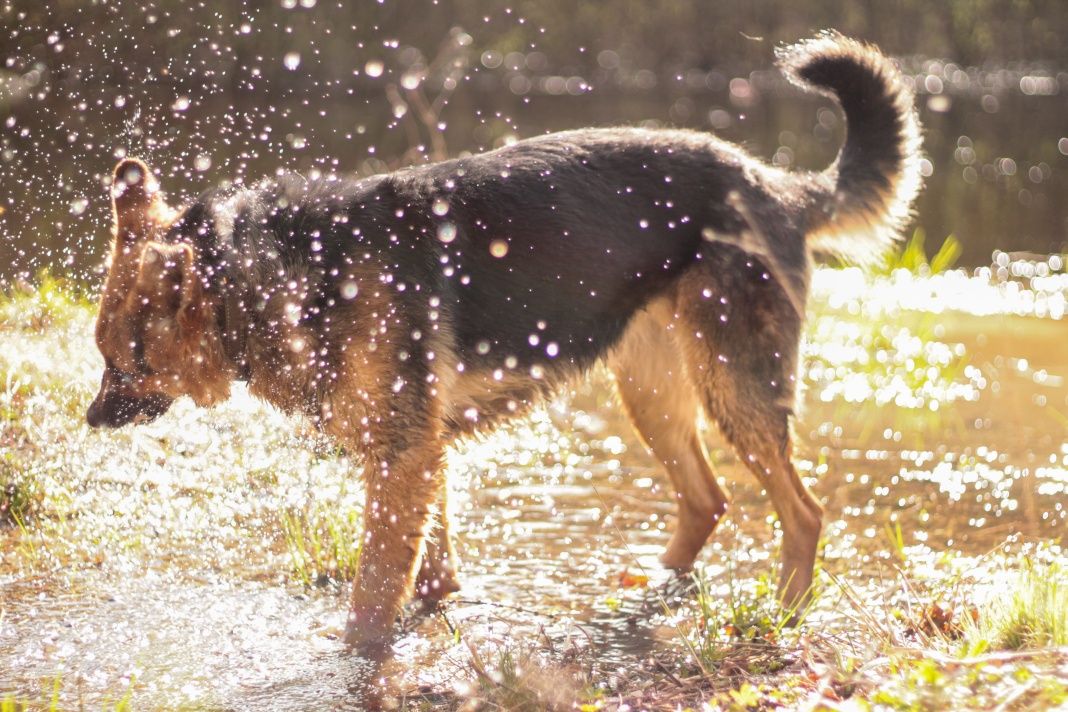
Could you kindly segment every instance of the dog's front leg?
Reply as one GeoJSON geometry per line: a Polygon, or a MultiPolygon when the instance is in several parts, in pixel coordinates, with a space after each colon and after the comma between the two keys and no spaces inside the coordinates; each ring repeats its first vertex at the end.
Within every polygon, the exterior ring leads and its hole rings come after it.
{"type": "Polygon", "coordinates": [[[366,465],[365,482],[367,489],[363,546],[354,586],[345,642],[356,648],[371,649],[385,642],[406,598],[412,590],[416,566],[430,518],[431,506],[439,490],[443,448],[436,436],[428,434],[423,440],[408,439],[407,446],[376,457],[369,457],[366,465]]]}
{"type": "Polygon", "coordinates": [[[456,576],[459,562],[452,540],[447,499],[447,484],[442,482],[439,500],[437,526],[425,537],[425,548],[415,586],[415,594],[424,601],[430,603],[439,601],[451,593],[458,591],[460,586],[456,576]]]}

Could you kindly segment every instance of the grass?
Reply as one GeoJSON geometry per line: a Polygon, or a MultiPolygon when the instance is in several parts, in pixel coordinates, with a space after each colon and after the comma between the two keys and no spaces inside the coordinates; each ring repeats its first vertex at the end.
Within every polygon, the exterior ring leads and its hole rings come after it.
{"type": "MultiPolygon", "coordinates": [[[[69,708],[64,706],[61,701],[61,693],[64,683],[62,675],[56,675],[41,692],[40,696],[36,701],[11,695],[0,695],[0,712],[63,712],[69,708]]],[[[106,701],[98,708],[104,712],[131,712],[133,708],[131,702],[134,685],[133,680],[122,696],[116,702],[106,701]]],[[[80,711],[86,709],[82,703],[77,707],[80,711]]]]}
{"type": "MultiPolygon", "coordinates": [[[[807,323],[804,345],[806,379],[820,391],[820,399],[839,402],[836,419],[856,417],[856,404],[871,400],[884,408],[864,411],[864,441],[886,426],[896,431],[918,433],[920,440],[949,431],[960,433],[968,427],[949,406],[960,400],[974,399],[984,381],[981,369],[971,366],[970,353],[964,344],[944,342],[945,316],[934,312],[914,312],[908,315],[892,314],[893,319],[875,318],[865,312],[863,303],[814,310],[807,323]]],[[[875,272],[876,281],[896,282],[899,271],[920,278],[943,274],[955,264],[962,251],[959,241],[950,234],[930,260],[926,254],[924,230],[918,228],[900,251],[890,254],[875,272]]]]}
{"type": "MultiPolygon", "coordinates": [[[[738,651],[740,646],[748,647],[745,664],[750,671],[773,671],[782,664],[775,659],[776,648],[796,611],[784,610],[777,600],[775,586],[769,574],[762,574],[753,581],[745,584],[736,580],[732,568],[727,566],[727,596],[716,595],[710,588],[710,582],[704,572],[695,572],[694,577],[696,589],[691,630],[692,649],[699,655],[702,670],[709,672],[717,670],[738,651]],[[763,653],[758,660],[751,655],[759,649],[763,653]]],[[[805,610],[797,615],[803,622],[805,610]]]]}
{"type": "MultiPolygon", "coordinates": [[[[932,579],[919,578],[905,569],[898,570],[908,598],[888,615],[869,614],[862,626],[878,646],[866,656],[846,663],[840,659],[832,674],[836,691],[845,691],[858,709],[922,710],[927,709],[992,709],[1011,700],[1011,709],[1046,710],[1068,702],[1068,651],[1065,647],[1065,623],[1068,618],[1068,578],[1060,561],[1042,554],[1043,562],[1031,556],[1003,562],[995,568],[977,561],[978,579],[987,581],[985,599],[975,582],[963,582],[960,570],[932,579]]],[[[843,591],[853,607],[866,605],[855,592],[843,591]]],[[[841,587],[850,588],[840,579],[835,580],[841,587]]]]}
{"type": "Polygon", "coordinates": [[[763,578],[739,587],[729,582],[727,596],[714,595],[706,578],[699,575],[688,628],[693,643],[650,661],[645,673],[615,684],[613,691],[591,685],[591,670],[544,663],[536,650],[516,644],[498,650],[491,663],[471,645],[467,669],[475,685],[462,699],[451,699],[446,708],[501,710],[572,709],[730,710],[811,709],[885,710],[978,709],[1047,710],[1068,704],[1068,651],[1065,647],[1065,620],[1068,615],[1068,594],[1064,565],[1041,555],[1001,561],[995,566],[980,565],[984,577],[997,571],[1010,578],[979,605],[947,604],[946,594],[978,595],[974,582],[964,586],[956,562],[946,558],[944,569],[927,573],[924,579],[899,569],[908,599],[887,613],[842,578],[831,577],[843,594],[835,598],[832,585],[813,607],[813,615],[825,621],[829,610],[843,612],[855,622],[851,627],[803,621],[797,629],[786,629],[769,581],[763,578]],[[686,659],[695,648],[703,658],[700,672],[686,659]],[[931,610],[943,611],[935,622],[931,620],[931,610]]]}
{"type": "Polygon", "coordinates": [[[18,282],[4,289],[0,296],[0,330],[24,330],[38,332],[60,327],[85,316],[94,303],[86,287],[53,274],[48,270],[40,270],[34,283],[18,282]]]}
{"type": "Polygon", "coordinates": [[[27,470],[26,466],[14,451],[0,452],[0,527],[24,523],[34,516],[42,505],[43,497],[39,483],[27,470]]]}
{"type": "MultiPolygon", "coordinates": [[[[589,696],[581,693],[582,688],[586,687],[573,671],[561,667],[547,666],[538,660],[530,649],[519,653],[507,647],[499,650],[493,665],[487,664],[475,648],[471,647],[471,666],[476,674],[476,687],[472,697],[474,703],[484,709],[510,710],[516,712],[538,712],[542,710],[569,710],[575,707],[577,701],[589,696]]],[[[595,701],[585,701],[576,706],[582,707],[588,705],[596,706],[595,701]]]]}
{"type": "Polygon", "coordinates": [[[335,584],[346,584],[353,579],[357,570],[362,546],[362,524],[360,511],[356,509],[341,510],[331,505],[315,505],[308,508],[284,512],[281,517],[283,531],[291,562],[293,575],[305,586],[335,584]]]}
{"type": "Polygon", "coordinates": [[[980,653],[990,650],[1020,650],[1068,646],[1068,569],[1058,562],[1037,563],[1028,558],[1023,563],[1015,581],[1009,590],[1001,593],[985,604],[977,618],[965,621],[962,630],[967,652],[980,653]]]}
{"type": "Polygon", "coordinates": [[[927,256],[925,231],[921,228],[916,228],[907,242],[897,251],[889,253],[881,266],[877,271],[878,274],[888,275],[900,269],[922,276],[928,276],[942,273],[954,266],[963,252],[963,248],[959,240],[953,235],[949,235],[931,258],[927,256]]]}

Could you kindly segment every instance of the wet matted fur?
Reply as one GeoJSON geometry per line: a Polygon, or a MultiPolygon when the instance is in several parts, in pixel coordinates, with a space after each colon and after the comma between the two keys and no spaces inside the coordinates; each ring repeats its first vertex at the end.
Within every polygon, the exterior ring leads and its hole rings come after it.
{"type": "Polygon", "coordinates": [[[783,530],[780,596],[786,607],[803,601],[811,581],[822,511],[792,467],[789,422],[794,402],[799,339],[813,249],[830,249],[863,261],[894,241],[919,187],[919,133],[910,95],[892,64],[875,49],[832,33],[783,50],[779,63],[796,84],[837,97],[847,117],[847,138],[835,163],[822,173],[778,171],[708,134],[681,130],[587,129],[536,137],[484,154],[362,179],[292,177],[208,191],[180,211],[166,207],[149,167],[133,158],[119,162],[112,186],[116,231],[95,335],[106,364],[102,386],[88,413],[89,424],[113,426],[158,416],[181,394],[205,406],[227,398],[232,380],[246,380],[252,393],[289,412],[302,413],[363,456],[367,493],[364,546],[354,587],[347,639],[361,645],[384,640],[410,590],[432,599],[456,589],[456,559],[444,518],[442,460],[448,442],[522,413],[561,383],[605,359],[614,374],[622,402],[642,439],[666,468],[677,494],[679,521],[662,560],[669,568],[688,569],[727,507],[694,424],[702,410],[719,427],[771,498],[783,530]]]}

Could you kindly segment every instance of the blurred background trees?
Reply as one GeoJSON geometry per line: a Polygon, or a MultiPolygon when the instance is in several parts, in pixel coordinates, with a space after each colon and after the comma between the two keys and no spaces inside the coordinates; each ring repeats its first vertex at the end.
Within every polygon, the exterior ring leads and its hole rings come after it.
{"type": "Polygon", "coordinates": [[[105,179],[116,157],[130,152],[155,161],[167,189],[180,200],[224,179],[252,180],[281,168],[305,172],[376,171],[476,150],[549,130],[608,124],[675,125],[713,131],[784,167],[820,168],[833,159],[843,129],[827,101],[801,97],[772,70],[773,48],[830,27],[878,44],[902,61],[927,127],[928,183],[917,218],[935,245],[950,232],[961,238],[969,264],[986,264],[993,249],[1059,251],[1068,238],[1068,127],[1068,11],[1063,0],[721,1],[428,0],[219,2],[63,0],[35,4],[27,1],[0,4],[0,268],[3,278],[42,266],[67,266],[83,272],[97,262],[108,225],[105,179]]]}

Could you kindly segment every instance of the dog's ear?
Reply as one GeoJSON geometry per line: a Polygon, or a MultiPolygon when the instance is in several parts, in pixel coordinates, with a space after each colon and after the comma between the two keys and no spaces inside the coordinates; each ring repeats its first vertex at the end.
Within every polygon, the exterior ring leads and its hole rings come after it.
{"type": "Polygon", "coordinates": [[[206,406],[229,397],[232,372],[227,366],[222,336],[215,322],[215,301],[203,283],[193,247],[185,243],[167,244],[148,240],[141,250],[134,298],[140,300],[139,308],[146,308],[156,317],[162,312],[165,318],[173,318],[178,329],[164,329],[162,336],[157,332],[155,341],[146,337],[142,343],[153,344],[152,352],[167,362],[168,373],[180,374],[183,390],[199,405],[206,406]]]}
{"type": "Polygon", "coordinates": [[[157,182],[151,171],[145,163],[137,159],[124,159],[115,166],[111,190],[115,231],[115,235],[120,244],[127,246],[146,237],[153,222],[169,210],[164,202],[157,182]]]}
{"type": "Polygon", "coordinates": [[[184,331],[190,331],[201,327],[205,309],[203,288],[193,249],[189,244],[165,244],[157,242],[147,242],[142,250],[137,282],[139,292],[151,298],[168,301],[174,306],[179,327],[184,331]]]}

